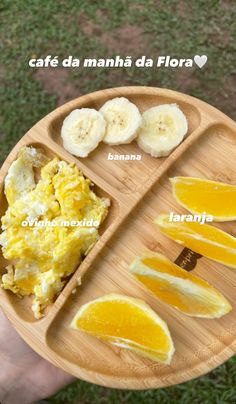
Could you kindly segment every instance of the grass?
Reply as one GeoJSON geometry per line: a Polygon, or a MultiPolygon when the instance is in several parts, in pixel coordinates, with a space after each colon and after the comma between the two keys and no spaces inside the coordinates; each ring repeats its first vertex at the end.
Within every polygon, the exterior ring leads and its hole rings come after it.
{"type": "MultiPolygon", "coordinates": [[[[209,61],[204,69],[136,69],[103,69],[87,70],[82,68],[69,70],[65,85],[70,85],[81,94],[103,88],[122,85],[150,85],[171,88],[191,94],[211,103],[232,117],[236,118],[234,88],[236,80],[235,55],[236,47],[236,7],[234,1],[202,0],[195,2],[171,0],[137,0],[113,2],[106,0],[102,2],[92,1],[61,0],[57,2],[50,0],[19,0],[15,2],[8,0],[2,0],[0,7],[0,79],[2,84],[0,90],[0,137],[1,141],[0,160],[3,161],[14,144],[34,123],[56,107],[59,95],[48,90],[38,78],[35,70],[28,68],[28,60],[34,55],[42,57],[48,54],[64,57],[71,55],[82,58],[87,57],[111,57],[117,54],[139,56],[145,54],[155,59],[159,55],[170,55],[174,57],[191,57],[195,54],[207,54],[209,61]],[[132,50],[126,47],[131,38],[121,41],[119,34],[124,26],[137,29],[138,34],[132,50]]],[[[107,389],[79,381],[47,400],[52,403],[126,403],[159,403],[166,404],[175,402],[188,403],[215,404],[236,403],[236,359],[233,358],[208,375],[184,384],[164,389],[137,392],[107,389]]]]}
{"type": "Polygon", "coordinates": [[[182,404],[235,404],[236,396],[236,357],[229,361],[208,375],[186,383],[164,389],[141,391],[131,391],[108,389],[80,381],[76,382],[49,400],[50,403],[68,403],[99,404],[103,403],[118,404],[122,403],[131,404],[171,404],[179,402],[182,404]]]}

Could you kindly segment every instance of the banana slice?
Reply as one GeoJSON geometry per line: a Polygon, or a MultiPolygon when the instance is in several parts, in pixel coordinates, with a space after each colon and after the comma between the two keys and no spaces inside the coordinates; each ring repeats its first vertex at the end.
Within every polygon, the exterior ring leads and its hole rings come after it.
{"type": "Polygon", "coordinates": [[[153,107],[145,111],[142,116],[142,125],[139,131],[137,141],[138,144],[141,149],[155,157],[167,156],[183,139],[186,134],[188,129],[188,125],[186,117],[176,104],[164,104],[159,106],[153,107]]]}
{"type": "Polygon", "coordinates": [[[89,153],[97,147],[99,143],[103,138],[105,134],[106,122],[102,114],[94,109],[86,108],[78,109],[71,112],[65,119],[62,126],[61,133],[64,148],[72,154],[79,157],[87,157],[89,153]]]}
{"type": "Polygon", "coordinates": [[[103,115],[107,123],[105,136],[103,140],[106,144],[113,145],[125,144],[129,143],[137,136],[137,132],[141,124],[142,118],[137,106],[132,103],[127,99],[123,97],[118,97],[108,101],[101,107],[100,111],[103,115]]]}

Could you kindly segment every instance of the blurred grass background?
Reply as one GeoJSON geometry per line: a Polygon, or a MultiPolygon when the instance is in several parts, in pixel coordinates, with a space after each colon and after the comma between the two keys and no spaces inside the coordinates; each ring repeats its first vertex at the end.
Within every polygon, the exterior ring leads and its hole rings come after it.
{"type": "MultiPolygon", "coordinates": [[[[0,4],[0,104],[0,160],[3,161],[10,150],[20,137],[37,121],[57,106],[82,94],[103,88],[127,85],[146,85],[170,88],[198,97],[217,107],[234,119],[236,118],[236,64],[236,4],[233,0],[222,1],[214,0],[206,1],[148,0],[112,1],[58,0],[19,0],[15,2],[8,0],[2,0],[0,4]],[[33,57],[44,57],[49,54],[64,58],[70,55],[80,58],[89,57],[112,57],[116,55],[138,57],[144,55],[155,58],[160,55],[170,55],[174,57],[192,57],[196,54],[208,54],[208,64],[201,70],[196,67],[189,69],[178,68],[140,69],[135,68],[91,69],[54,68],[32,69],[28,68],[28,60],[33,57]]],[[[184,384],[164,389],[139,392],[116,390],[103,388],[81,381],[76,382],[48,400],[51,403],[111,403],[150,404],[155,403],[168,404],[179,403],[224,404],[236,404],[236,359],[232,358],[228,362],[206,376],[184,384]]]]}

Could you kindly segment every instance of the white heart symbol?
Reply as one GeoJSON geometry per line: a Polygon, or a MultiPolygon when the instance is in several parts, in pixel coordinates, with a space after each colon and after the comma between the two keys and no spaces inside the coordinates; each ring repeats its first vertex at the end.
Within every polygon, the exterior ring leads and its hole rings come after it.
{"type": "Polygon", "coordinates": [[[201,68],[206,64],[207,60],[208,59],[206,55],[198,56],[200,55],[195,55],[194,57],[194,61],[196,65],[200,68],[201,68]]]}

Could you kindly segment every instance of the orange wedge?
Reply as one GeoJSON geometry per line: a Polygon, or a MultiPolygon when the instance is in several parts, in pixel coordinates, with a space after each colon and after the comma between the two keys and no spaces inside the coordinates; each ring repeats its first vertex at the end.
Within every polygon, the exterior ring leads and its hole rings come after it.
{"type": "Polygon", "coordinates": [[[206,224],[201,224],[197,222],[173,222],[169,221],[169,215],[165,214],[161,214],[155,219],[154,223],[157,224],[161,232],[178,243],[206,257],[233,268],[236,268],[236,238],[217,228],[206,224]]]}
{"type": "Polygon", "coordinates": [[[140,355],[166,364],[170,364],[174,351],[174,347],[167,324],[142,300],[118,294],[109,294],[83,305],[78,311],[71,324],[72,328],[86,332],[95,336],[116,346],[127,349],[140,355]]]}
{"type": "Polygon", "coordinates": [[[232,308],[230,304],[222,294],[207,282],[199,277],[189,273],[173,263],[162,254],[151,252],[144,253],[135,259],[130,268],[132,273],[134,273],[137,279],[163,301],[190,316],[210,318],[218,318],[228,313],[232,308]]]}
{"type": "Polygon", "coordinates": [[[173,195],[176,201],[191,212],[195,214],[201,214],[205,213],[209,215],[212,215],[215,221],[230,221],[236,219],[236,186],[228,184],[199,178],[185,177],[178,176],[170,179],[172,186],[173,195]]]}

